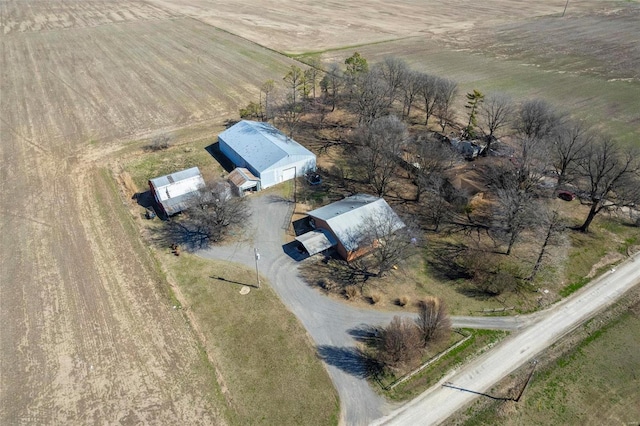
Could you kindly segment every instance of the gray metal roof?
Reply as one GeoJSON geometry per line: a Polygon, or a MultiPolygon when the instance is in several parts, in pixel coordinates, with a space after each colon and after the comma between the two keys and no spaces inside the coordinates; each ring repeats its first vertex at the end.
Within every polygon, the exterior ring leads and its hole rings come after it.
{"type": "Polygon", "coordinates": [[[294,140],[290,138],[268,123],[243,120],[221,133],[218,137],[237,153],[254,169],[260,173],[275,165],[290,156],[312,156],[316,158],[314,154],[294,140]]]}
{"type": "Polygon", "coordinates": [[[149,180],[155,189],[155,197],[162,206],[167,214],[170,215],[177,213],[187,208],[190,198],[194,196],[200,188],[206,186],[198,167],[188,169],[163,176],[149,180]]]}
{"type": "Polygon", "coordinates": [[[156,188],[163,187],[171,184],[176,182],[185,180],[199,176],[202,177],[198,167],[193,167],[188,169],[176,172],[163,176],[155,178],[150,180],[156,188]]]}
{"type": "Polygon", "coordinates": [[[384,199],[366,194],[356,194],[307,213],[309,216],[323,220],[327,223],[336,237],[340,240],[347,250],[355,250],[358,241],[354,241],[354,234],[364,225],[373,218],[380,217],[385,217],[389,218],[393,221],[392,228],[392,233],[406,226],[384,199]]]}
{"type": "Polygon", "coordinates": [[[321,229],[316,229],[296,237],[295,239],[303,245],[311,257],[312,256],[336,245],[337,243],[329,231],[321,229]]]}

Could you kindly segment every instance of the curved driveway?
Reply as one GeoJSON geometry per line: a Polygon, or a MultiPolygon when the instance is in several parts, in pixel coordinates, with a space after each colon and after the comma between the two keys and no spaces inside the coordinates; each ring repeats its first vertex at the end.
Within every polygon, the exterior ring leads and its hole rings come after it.
{"type": "MultiPolygon", "coordinates": [[[[291,203],[273,195],[258,195],[250,199],[253,211],[251,224],[246,233],[253,239],[227,246],[217,246],[198,252],[202,257],[240,263],[251,267],[255,266],[254,247],[258,248],[261,256],[259,263],[260,274],[267,277],[272,287],[286,306],[299,318],[317,346],[319,355],[324,359],[341,401],[341,423],[351,425],[367,424],[389,412],[393,407],[371,389],[366,380],[362,364],[355,351],[356,341],[354,337],[362,327],[386,324],[396,315],[416,315],[411,313],[385,312],[356,308],[329,298],[307,285],[298,275],[298,264],[283,251],[285,228],[289,225],[291,203]]],[[[463,327],[517,330],[529,321],[524,317],[493,317],[487,318],[453,317],[454,326],[463,327]]]]}

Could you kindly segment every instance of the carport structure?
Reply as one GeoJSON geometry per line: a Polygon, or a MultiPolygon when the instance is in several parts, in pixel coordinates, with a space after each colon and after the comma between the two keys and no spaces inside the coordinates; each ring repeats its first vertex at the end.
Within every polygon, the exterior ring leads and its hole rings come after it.
{"type": "Polygon", "coordinates": [[[317,254],[336,246],[337,241],[329,231],[322,229],[315,229],[294,238],[299,242],[300,242],[310,256],[317,254]]]}

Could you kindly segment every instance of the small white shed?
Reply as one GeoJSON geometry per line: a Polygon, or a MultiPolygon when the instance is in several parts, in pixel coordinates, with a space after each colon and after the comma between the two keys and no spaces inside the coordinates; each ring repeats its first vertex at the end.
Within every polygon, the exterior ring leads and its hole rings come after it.
{"type": "Polygon", "coordinates": [[[248,169],[253,174],[260,179],[260,188],[264,189],[299,176],[304,176],[307,172],[316,170],[316,156],[297,142],[290,138],[268,123],[243,120],[221,133],[218,138],[220,151],[237,167],[248,169]]]}
{"type": "Polygon", "coordinates": [[[178,213],[187,208],[190,200],[205,184],[202,176],[197,166],[189,169],[184,170],[149,180],[150,189],[162,213],[168,216],[178,213]]]}

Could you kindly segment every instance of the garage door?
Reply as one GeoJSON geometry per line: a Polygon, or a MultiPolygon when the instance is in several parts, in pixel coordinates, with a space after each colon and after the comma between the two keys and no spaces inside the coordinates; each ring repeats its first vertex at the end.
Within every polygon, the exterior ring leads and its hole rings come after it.
{"type": "Polygon", "coordinates": [[[285,181],[290,180],[295,178],[296,170],[296,168],[294,167],[292,168],[291,168],[283,170],[283,176],[282,180],[285,181]]]}

